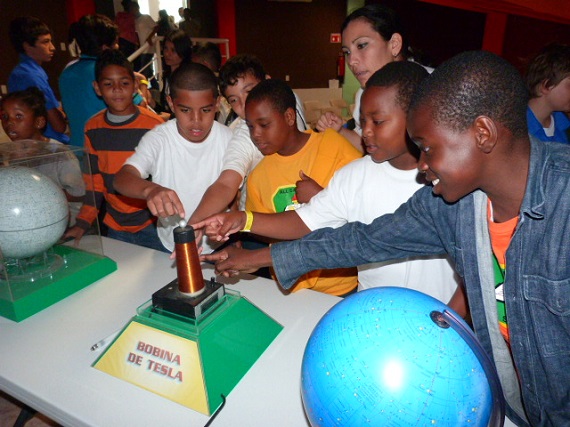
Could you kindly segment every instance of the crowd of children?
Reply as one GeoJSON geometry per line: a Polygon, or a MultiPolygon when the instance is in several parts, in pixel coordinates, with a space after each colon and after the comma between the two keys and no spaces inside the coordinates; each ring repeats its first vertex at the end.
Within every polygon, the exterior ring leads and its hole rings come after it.
{"type": "MultiPolygon", "coordinates": [[[[354,131],[334,113],[323,114],[314,130],[307,129],[299,99],[286,83],[269,77],[257,57],[241,53],[223,62],[215,45],[194,46],[184,31],[168,27],[163,44],[164,88],[158,100],[148,96],[148,78],[135,72],[117,43],[133,37],[104,15],[87,15],[71,26],[70,33],[82,54],[62,71],[59,81],[62,109],[41,65],[50,61],[55,51],[49,28],[35,17],[13,19],[8,32],[21,60],[12,72],[0,108],[2,127],[12,142],[23,149],[31,142],[57,147],[65,159],[44,172],[64,189],[70,203],[84,202],[64,236],[79,241],[100,216],[108,237],[169,253],[174,249],[173,230],[184,219],[196,229],[197,242],[224,277],[269,267],[281,289],[292,292],[305,288],[340,296],[359,290],[394,284],[421,291],[442,300],[471,322],[483,347],[495,362],[507,404],[507,422],[522,426],[557,426],[570,424],[570,315],[567,219],[570,215],[570,199],[564,196],[570,188],[570,45],[549,44],[530,61],[524,76],[499,56],[482,51],[464,52],[433,69],[415,63],[396,13],[383,5],[371,4],[351,12],[342,25],[343,50],[349,68],[362,86],[355,98],[354,131]],[[91,173],[82,175],[79,160],[64,147],[66,143],[85,148],[84,161],[91,173]]],[[[125,1],[126,10],[137,4],[125,1]]]]}

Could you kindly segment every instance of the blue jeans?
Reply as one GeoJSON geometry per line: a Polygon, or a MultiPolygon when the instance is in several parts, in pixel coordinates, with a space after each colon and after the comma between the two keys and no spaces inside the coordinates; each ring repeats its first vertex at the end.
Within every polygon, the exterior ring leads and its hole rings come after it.
{"type": "Polygon", "coordinates": [[[157,234],[156,224],[151,224],[136,233],[132,233],[124,231],[118,231],[111,228],[108,229],[107,237],[126,242],[168,253],[171,253],[162,244],[157,234]]]}

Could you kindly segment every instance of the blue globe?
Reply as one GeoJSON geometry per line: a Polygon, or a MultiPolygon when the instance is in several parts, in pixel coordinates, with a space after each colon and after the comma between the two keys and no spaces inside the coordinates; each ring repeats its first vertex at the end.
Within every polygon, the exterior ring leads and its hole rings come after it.
{"type": "Polygon", "coordinates": [[[302,365],[302,398],[306,413],[312,426],[488,426],[493,406],[493,394],[483,366],[473,349],[476,344],[465,339],[438,315],[446,310],[456,315],[443,303],[418,291],[393,286],[369,289],[349,296],[329,310],[315,327],[305,349],[302,365]]]}

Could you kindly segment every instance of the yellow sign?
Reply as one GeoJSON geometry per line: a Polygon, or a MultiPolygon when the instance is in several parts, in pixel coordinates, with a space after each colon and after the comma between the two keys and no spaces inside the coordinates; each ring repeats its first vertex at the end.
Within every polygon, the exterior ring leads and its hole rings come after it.
{"type": "Polygon", "coordinates": [[[209,416],[209,410],[206,393],[205,381],[197,343],[191,340],[156,329],[134,321],[133,320],[110,347],[94,365],[95,368],[167,398],[209,416]]]}

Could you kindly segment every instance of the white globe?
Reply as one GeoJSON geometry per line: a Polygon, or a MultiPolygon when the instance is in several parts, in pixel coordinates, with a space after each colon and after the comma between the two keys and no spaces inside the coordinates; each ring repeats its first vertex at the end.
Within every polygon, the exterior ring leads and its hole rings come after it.
{"type": "Polygon", "coordinates": [[[31,168],[16,166],[0,167],[0,250],[3,257],[8,258],[24,258],[36,255],[45,251],[55,244],[63,234],[67,226],[69,210],[65,194],[50,178],[31,168]]]}

